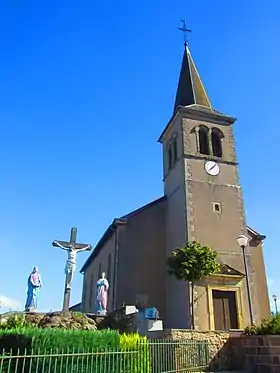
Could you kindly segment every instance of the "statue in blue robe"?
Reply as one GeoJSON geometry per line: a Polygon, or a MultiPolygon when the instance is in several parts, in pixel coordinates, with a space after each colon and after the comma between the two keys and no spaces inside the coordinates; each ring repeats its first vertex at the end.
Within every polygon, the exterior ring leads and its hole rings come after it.
{"type": "Polygon", "coordinates": [[[42,280],[37,267],[34,267],[32,272],[28,278],[28,286],[26,303],[25,308],[25,312],[35,312],[37,308],[38,295],[42,286],[42,280]]]}

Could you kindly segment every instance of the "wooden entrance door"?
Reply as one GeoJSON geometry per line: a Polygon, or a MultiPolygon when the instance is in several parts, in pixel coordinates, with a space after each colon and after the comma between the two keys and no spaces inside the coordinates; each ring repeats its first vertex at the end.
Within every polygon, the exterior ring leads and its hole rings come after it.
{"type": "Polygon", "coordinates": [[[238,329],[239,325],[238,324],[237,312],[236,297],[236,293],[233,291],[228,291],[212,290],[213,303],[215,330],[223,330],[238,329]]]}

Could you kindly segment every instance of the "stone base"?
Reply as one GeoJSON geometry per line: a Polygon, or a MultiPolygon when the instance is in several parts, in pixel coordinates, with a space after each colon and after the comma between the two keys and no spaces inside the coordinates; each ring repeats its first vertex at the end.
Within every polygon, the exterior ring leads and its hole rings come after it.
{"type": "Polygon", "coordinates": [[[210,350],[210,372],[233,370],[242,370],[243,358],[242,351],[240,351],[240,341],[242,332],[210,331],[201,331],[184,329],[180,330],[172,329],[165,329],[161,331],[150,331],[146,336],[150,339],[165,339],[182,341],[187,340],[193,340],[208,341],[210,350]]]}
{"type": "Polygon", "coordinates": [[[18,323],[21,325],[28,325],[40,328],[57,328],[79,330],[96,330],[97,328],[95,320],[89,317],[85,314],[80,313],[68,312],[56,311],[58,312],[40,313],[29,312],[27,313],[6,313],[5,315],[1,315],[0,322],[1,324],[5,324],[9,319],[9,317],[13,317],[15,319],[15,323],[17,323],[16,319],[18,319],[18,323]]]}
{"type": "Polygon", "coordinates": [[[99,324],[103,322],[103,320],[107,317],[105,316],[101,316],[91,313],[85,313],[85,315],[96,323],[97,329],[99,326],[99,324]]]}
{"type": "MultiPolygon", "coordinates": [[[[110,329],[117,330],[122,333],[135,333],[135,329],[134,314],[126,314],[126,309],[127,308],[123,307],[121,308],[116,310],[110,313],[105,317],[104,317],[98,325],[98,329],[110,329]]],[[[100,317],[95,315],[96,321],[97,323],[97,318],[100,317]]]]}
{"type": "Polygon", "coordinates": [[[146,319],[142,319],[139,323],[137,327],[137,332],[141,335],[149,336],[147,335],[150,333],[155,332],[159,332],[163,330],[163,324],[162,320],[156,320],[146,319]]]}
{"type": "Polygon", "coordinates": [[[248,372],[253,373],[258,373],[262,372],[269,373],[280,373],[280,335],[268,335],[262,336],[256,335],[258,336],[244,336],[241,339],[242,352],[243,352],[244,365],[248,372]]]}
{"type": "Polygon", "coordinates": [[[125,306],[125,314],[127,315],[136,314],[138,311],[139,310],[135,307],[137,306],[125,306]]]}

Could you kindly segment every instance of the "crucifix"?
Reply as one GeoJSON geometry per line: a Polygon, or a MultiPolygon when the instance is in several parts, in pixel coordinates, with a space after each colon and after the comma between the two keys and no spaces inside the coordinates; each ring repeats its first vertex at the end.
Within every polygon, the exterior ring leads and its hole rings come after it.
{"type": "Polygon", "coordinates": [[[184,44],[185,46],[188,45],[187,37],[187,33],[190,32],[191,32],[191,30],[187,28],[186,23],[186,21],[185,20],[181,20],[182,24],[182,27],[179,27],[178,30],[182,31],[184,36],[184,44]]]}
{"type": "Polygon", "coordinates": [[[65,282],[64,298],[63,303],[63,312],[69,312],[70,298],[71,286],[76,268],[76,261],[77,253],[83,251],[89,251],[92,249],[92,245],[86,244],[76,243],[77,231],[76,227],[71,228],[70,241],[60,241],[56,240],[51,244],[56,247],[59,247],[64,250],[68,251],[68,257],[65,268],[65,273],[66,277],[65,282]]]}

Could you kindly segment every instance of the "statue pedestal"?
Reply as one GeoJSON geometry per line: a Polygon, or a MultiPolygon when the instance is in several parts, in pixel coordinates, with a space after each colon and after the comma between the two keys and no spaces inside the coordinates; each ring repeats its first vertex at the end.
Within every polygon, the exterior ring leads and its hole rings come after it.
{"type": "Polygon", "coordinates": [[[138,311],[136,307],[137,306],[125,306],[125,314],[128,315],[132,314],[136,314],[138,311]]]}
{"type": "Polygon", "coordinates": [[[145,336],[150,332],[159,331],[163,330],[163,321],[161,320],[155,320],[145,319],[138,325],[137,332],[141,335],[145,335],[145,336]]]}
{"type": "Polygon", "coordinates": [[[98,316],[103,316],[101,317],[107,316],[107,312],[105,311],[100,311],[95,314],[98,316]]]}
{"type": "Polygon", "coordinates": [[[163,330],[163,321],[159,319],[146,318],[144,312],[140,312],[134,315],[135,318],[136,330],[140,335],[146,335],[150,332],[159,331],[163,330]]]}

